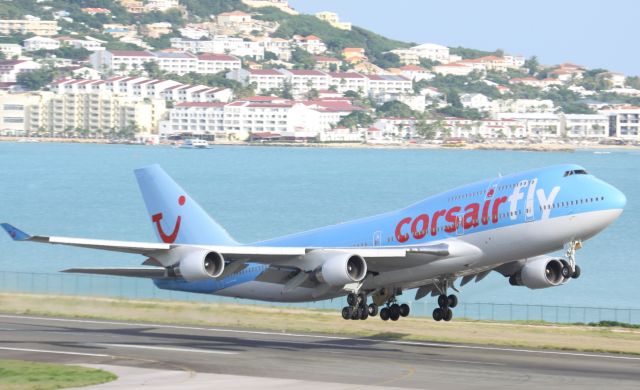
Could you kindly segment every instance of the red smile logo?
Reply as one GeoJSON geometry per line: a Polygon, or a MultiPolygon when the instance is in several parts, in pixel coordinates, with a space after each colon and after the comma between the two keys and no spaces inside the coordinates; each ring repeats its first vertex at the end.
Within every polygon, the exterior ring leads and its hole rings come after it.
{"type": "MultiPolygon", "coordinates": [[[[173,230],[171,234],[166,234],[163,229],[160,221],[164,218],[162,213],[158,213],[152,216],[152,221],[156,226],[156,228],[160,237],[164,243],[173,243],[176,239],[179,232],[181,221],[181,216],[178,216],[173,230]]],[[[178,205],[183,206],[186,200],[185,196],[180,196],[178,200],[178,205]]]]}

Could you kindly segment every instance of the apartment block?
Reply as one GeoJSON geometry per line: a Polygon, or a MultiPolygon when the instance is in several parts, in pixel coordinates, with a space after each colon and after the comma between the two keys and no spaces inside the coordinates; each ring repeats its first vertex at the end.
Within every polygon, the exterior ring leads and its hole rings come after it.
{"type": "Polygon", "coordinates": [[[8,35],[12,33],[33,34],[40,36],[53,36],[58,33],[59,27],[57,21],[52,21],[40,20],[36,19],[8,20],[0,20],[0,34],[4,35],[8,35]]]}
{"type": "Polygon", "coordinates": [[[246,41],[241,38],[222,35],[216,35],[210,40],[189,40],[181,38],[170,38],[172,48],[193,53],[207,53],[228,54],[241,57],[249,56],[257,60],[263,59],[265,48],[257,42],[250,41],[246,41]]]}
{"type": "Polygon", "coordinates": [[[255,82],[256,88],[256,93],[260,94],[271,90],[275,90],[283,88],[285,79],[285,75],[274,69],[250,69],[240,68],[229,72],[226,74],[226,78],[237,81],[246,86],[255,82]]]}
{"type": "Polygon", "coordinates": [[[632,141],[640,141],[640,107],[634,106],[622,106],[616,108],[599,111],[599,114],[607,116],[609,124],[609,134],[610,136],[632,141]]]}

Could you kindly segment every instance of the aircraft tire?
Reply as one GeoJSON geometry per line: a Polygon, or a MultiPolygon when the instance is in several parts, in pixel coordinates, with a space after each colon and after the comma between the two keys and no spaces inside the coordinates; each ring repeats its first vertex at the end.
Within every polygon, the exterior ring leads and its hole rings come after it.
{"type": "Polygon", "coordinates": [[[390,314],[390,318],[392,321],[396,321],[400,318],[400,314],[398,310],[398,312],[393,312],[393,310],[390,314]]]}
{"type": "Polygon", "coordinates": [[[458,299],[456,295],[452,294],[448,296],[448,307],[453,308],[455,308],[458,304],[458,299]]]}
{"type": "Polygon", "coordinates": [[[347,304],[350,306],[355,307],[357,302],[357,299],[356,294],[352,293],[349,293],[347,296],[347,304]]]}
{"type": "Polygon", "coordinates": [[[400,307],[399,305],[394,303],[389,307],[390,313],[390,317],[392,320],[394,316],[400,317],[400,307]]]}
{"type": "Polygon", "coordinates": [[[449,303],[449,301],[447,295],[443,294],[440,294],[438,298],[438,306],[439,304],[440,308],[444,308],[448,307],[449,303]]]}
{"type": "Polygon", "coordinates": [[[360,311],[360,320],[366,320],[369,316],[368,309],[365,305],[360,311]]]}
{"type": "Polygon", "coordinates": [[[438,307],[433,310],[433,314],[432,315],[434,320],[436,321],[440,321],[443,319],[442,314],[442,309],[438,307]]]}
{"type": "Polygon", "coordinates": [[[448,322],[449,321],[452,319],[453,315],[453,314],[452,310],[447,308],[443,316],[443,320],[448,322]]]}
{"type": "Polygon", "coordinates": [[[575,279],[578,279],[580,277],[581,273],[581,269],[577,264],[575,267],[575,271],[571,277],[575,279]]]}
{"type": "Polygon", "coordinates": [[[378,312],[378,306],[374,303],[372,303],[368,305],[368,312],[369,316],[373,316],[373,317],[377,316],[378,312]]]}
{"type": "Polygon", "coordinates": [[[342,318],[346,320],[351,319],[353,308],[349,306],[345,306],[342,310],[342,318]]]}
{"type": "Polygon", "coordinates": [[[404,303],[399,306],[399,312],[400,316],[405,317],[407,317],[408,316],[410,312],[410,308],[408,304],[404,303]]]}
{"type": "Polygon", "coordinates": [[[380,311],[380,318],[384,321],[390,320],[389,319],[389,309],[387,308],[382,308],[380,311]]]}

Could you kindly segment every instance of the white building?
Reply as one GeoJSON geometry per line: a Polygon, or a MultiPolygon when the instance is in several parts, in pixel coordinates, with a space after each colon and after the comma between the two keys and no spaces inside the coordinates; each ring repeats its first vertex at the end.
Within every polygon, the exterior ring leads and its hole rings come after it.
{"type": "Polygon", "coordinates": [[[546,99],[498,99],[491,102],[489,110],[494,116],[500,113],[532,113],[555,112],[556,108],[552,100],[546,99]]]}
{"type": "Polygon", "coordinates": [[[193,54],[184,52],[160,52],[138,51],[112,51],[106,50],[93,53],[90,57],[90,61],[93,67],[101,71],[108,70],[118,74],[126,74],[133,70],[142,70],[145,62],[157,62],[160,69],[167,72],[179,74],[185,74],[191,72],[205,73],[209,74],[229,70],[240,68],[240,61],[237,57],[221,54],[205,54],[197,56],[193,54]]]}
{"type": "Polygon", "coordinates": [[[178,8],[180,4],[178,0],[147,0],[144,6],[146,12],[157,11],[163,12],[173,8],[178,8]]]}
{"type": "Polygon", "coordinates": [[[226,78],[240,82],[245,86],[255,82],[256,88],[256,93],[258,94],[273,90],[277,90],[283,88],[285,79],[285,75],[274,69],[249,69],[239,68],[241,69],[236,69],[227,73],[226,78]]]}
{"type": "Polygon", "coordinates": [[[565,134],[568,138],[587,139],[603,139],[609,137],[609,117],[605,115],[587,114],[563,114],[560,115],[565,134]]]}
{"type": "Polygon", "coordinates": [[[352,26],[350,22],[340,22],[338,14],[332,12],[326,11],[322,11],[324,12],[319,12],[315,14],[316,17],[327,22],[332,26],[339,29],[344,30],[351,30],[352,26]]]}
{"type": "Polygon", "coordinates": [[[611,136],[627,140],[636,141],[640,141],[640,107],[632,106],[623,106],[615,108],[598,111],[599,114],[607,116],[609,119],[609,133],[611,136]]]}
{"type": "Polygon", "coordinates": [[[296,45],[301,48],[312,54],[316,55],[324,53],[327,49],[326,45],[322,41],[321,39],[314,35],[303,36],[293,35],[293,40],[296,45]]]}
{"type": "Polygon", "coordinates": [[[170,38],[172,48],[193,53],[207,53],[228,54],[241,57],[247,56],[259,60],[264,59],[264,47],[257,42],[243,40],[242,38],[232,37],[221,35],[216,35],[210,40],[187,40],[180,38],[170,38]]]}
{"type": "Polygon", "coordinates": [[[458,76],[466,76],[470,74],[470,73],[474,71],[473,67],[457,63],[449,63],[451,64],[446,64],[433,66],[432,71],[437,74],[445,76],[449,75],[458,76]]]}
{"type": "Polygon", "coordinates": [[[71,45],[75,48],[81,49],[85,49],[89,51],[95,52],[96,51],[105,50],[105,47],[101,45],[105,42],[94,40],[83,40],[75,39],[77,40],[72,40],[70,41],[71,45]]]}
{"type": "Polygon", "coordinates": [[[0,53],[3,53],[6,59],[10,59],[19,58],[22,54],[22,46],[15,44],[0,43],[0,53]]]}
{"type": "Polygon", "coordinates": [[[58,40],[46,37],[34,36],[23,41],[23,44],[25,51],[48,50],[55,50],[60,47],[60,43],[58,40]]]}
{"type": "Polygon", "coordinates": [[[491,103],[487,96],[479,93],[473,93],[471,94],[464,94],[460,95],[460,101],[463,106],[469,108],[473,108],[482,111],[484,111],[490,108],[491,103]]]}
{"type": "Polygon", "coordinates": [[[22,72],[27,72],[33,70],[39,69],[41,67],[40,64],[30,60],[0,60],[0,82],[16,82],[18,75],[22,72]]]}
{"type": "Polygon", "coordinates": [[[285,76],[285,80],[291,87],[292,94],[296,97],[301,97],[312,89],[319,91],[329,89],[330,77],[327,73],[315,70],[285,69],[279,69],[279,72],[285,76]]]}
{"type": "Polygon", "coordinates": [[[428,59],[433,61],[437,61],[444,64],[450,62],[450,51],[448,47],[432,43],[423,43],[425,44],[418,45],[411,48],[411,50],[415,52],[419,58],[423,58],[428,59]]]}
{"type": "Polygon", "coordinates": [[[497,119],[512,119],[525,125],[527,137],[531,138],[548,139],[561,138],[564,133],[564,129],[562,121],[559,115],[552,113],[502,113],[497,115],[497,119]]]}
{"type": "Polygon", "coordinates": [[[413,85],[412,81],[402,76],[388,75],[375,75],[371,74],[365,76],[368,80],[368,94],[375,98],[380,95],[389,94],[402,94],[413,93],[413,85]]]}

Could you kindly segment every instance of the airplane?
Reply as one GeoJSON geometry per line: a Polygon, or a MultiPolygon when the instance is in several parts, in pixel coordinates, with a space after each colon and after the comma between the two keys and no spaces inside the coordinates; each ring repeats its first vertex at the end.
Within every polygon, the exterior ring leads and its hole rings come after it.
{"type": "Polygon", "coordinates": [[[249,244],[240,244],[202,209],[158,164],[135,170],[135,175],[159,242],[133,242],[47,236],[32,236],[6,223],[1,224],[13,240],[64,245],[143,255],[146,259],[139,268],[72,268],[61,272],[96,274],[148,278],[160,289],[278,302],[318,301],[346,296],[347,305],[340,312],[345,320],[362,320],[379,315],[380,319],[395,321],[410,314],[410,306],[397,300],[407,290],[416,289],[415,300],[429,295],[438,298],[433,314],[434,321],[450,321],[458,301],[457,295],[448,293],[474,280],[478,283],[492,271],[502,274],[511,285],[538,289],[559,286],[579,277],[582,271],[576,263],[575,254],[585,241],[605,229],[621,215],[627,199],[621,191],[590,174],[580,165],[565,164],[497,177],[460,187],[428,198],[396,211],[249,244]],[[549,253],[565,250],[561,257],[549,253]]]}

